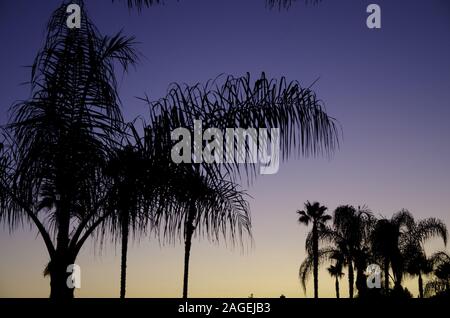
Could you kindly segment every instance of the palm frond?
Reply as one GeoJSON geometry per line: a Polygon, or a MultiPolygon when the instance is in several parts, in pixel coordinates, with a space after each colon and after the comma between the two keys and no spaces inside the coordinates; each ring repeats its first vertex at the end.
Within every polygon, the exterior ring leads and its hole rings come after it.
{"type": "Polygon", "coordinates": [[[443,239],[445,245],[447,243],[448,231],[445,223],[440,220],[436,218],[428,218],[418,222],[416,232],[417,238],[422,241],[425,241],[433,237],[438,237],[443,239]]]}
{"type": "MultiPolygon", "coordinates": [[[[295,81],[288,83],[283,76],[279,81],[268,79],[264,73],[253,84],[249,75],[237,78],[228,75],[222,82],[221,77],[209,82],[204,87],[199,84],[193,86],[174,84],[169,88],[167,96],[159,100],[152,102],[146,99],[151,109],[148,133],[159,140],[158,144],[167,145],[165,151],[169,153],[173,143],[170,134],[175,128],[183,127],[194,132],[194,123],[197,119],[202,121],[204,129],[211,128],[218,128],[224,135],[227,128],[260,129],[280,128],[280,145],[281,159],[285,160],[294,153],[305,156],[314,155],[331,155],[339,144],[339,132],[336,120],[326,114],[323,104],[309,88],[302,88],[299,83],[295,81]]],[[[224,162],[220,164],[202,164],[203,169],[217,172],[223,168],[234,177],[240,175],[243,168],[247,176],[254,174],[256,167],[248,164],[242,165],[234,163],[224,162]]],[[[236,152],[243,151],[234,145],[236,152]]]]}

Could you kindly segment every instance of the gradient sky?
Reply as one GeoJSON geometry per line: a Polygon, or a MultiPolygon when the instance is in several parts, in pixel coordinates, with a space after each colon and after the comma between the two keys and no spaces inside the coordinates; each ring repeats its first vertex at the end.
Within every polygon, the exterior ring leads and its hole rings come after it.
{"type": "MultiPolygon", "coordinates": [[[[127,10],[124,3],[111,4],[110,0],[86,0],[89,14],[104,35],[123,30],[125,34],[136,36],[143,58],[138,68],[121,78],[120,91],[126,119],[147,114],[146,106],[135,98],[146,93],[153,99],[163,96],[169,83],[176,81],[192,84],[203,82],[222,73],[242,75],[249,71],[256,78],[263,70],[271,77],[286,76],[307,86],[320,77],[314,88],[326,105],[328,113],[339,120],[345,130],[342,146],[332,159],[293,159],[281,166],[278,174],[260,176],[249,190],[255,244],[245,251],[218,246],[195,240],[191,254],[190,291],[191,297],[247,297],[252,293],[257,297],[304,297],[298,279],[298,267],[304,257],[304,240],[308,229],[298,224],[295,212],[307,200],[317,200],[332,209],[341,204],[368,205],[376,215],[388,216],[405,207],[419,219],[429,216],[439,217],[450,227],[450,124],[450,3],[446,0],[383,1],[379,0],[325,0],[318,6],[304,6],[301,0],[288,11],[268,10],[262,0],[166,0],[166,5],[143,10],[141,14],[127,10]],[[366,26],[366,6],[377,2],[382,8],[382,30],[369,30],[366,26]]],[[[0,124],[6,123],[8,107],[16,100],[28,98],[29,87],[19,85],[29,79],[29,69],[22,67],[31,64],[38,49],[42,46],[45,26],[50,15],[62,1],[0,0],[0,124]]],[[[48,297],[50,280],[41,273],[49,257],[35,228],[26,226],[10,234],[6,227],[0,226],[0,297],[48,297]]],[[[154,239],[143,237],[130,248],[127,283],[127,297],[180,297],[182,288],[183,248],[181,244],[162,246],[154,239]]],[[[119,293],[120,250],[109,244],[101,252],[95,242],[89,241],[76,262],[82,267],[82,288],[75,293],[79,297],[117,297],[119,293]]],[[[334,284],[325,272],[321,270],[319,290],[320,296],[334,297],[334,284]]],[[[428,251],[445,248],[441,242],[431,242],[428,251]]],[[[416,295],[416,281],[405,284],[416,295]]],[[[341,295],[348,295],[345,275],[341,295]]],[[[313,293],[310,285],[307,296],[313,293]]]]}

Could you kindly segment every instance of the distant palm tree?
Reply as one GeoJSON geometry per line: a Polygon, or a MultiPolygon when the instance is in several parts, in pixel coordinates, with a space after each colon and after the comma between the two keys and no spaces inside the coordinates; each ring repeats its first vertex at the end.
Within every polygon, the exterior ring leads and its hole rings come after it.
{"type": "Polygon", "coordinates": [[[342,271],[342,263],[336,262],[335,265],[330,265],[327,269],[327,270],[331,276],[335,278],[335,284],[336,298],[340,299],[340,291],[339,284],[339,280],[344,274],[342,271]]]}
{"type": "Polygon", "coordinates": [[[431,259],[427,258],[425,254],[421,251],[415,247],[407,249],[404,254],[405,262],[405,269],[406,273],[412,276],[418,276],[418,282],[419,298],[424,298],[424,285],[422,276],[430,275],[433,271],[433,263],[431,259]]]}
{"type": "Polygon", "coordinates": [[[429,218],[421,220],[417,223],[411,215],[411,221],[407,223],[407,231],[405,234],[405,243],[404,252],[409,272],[418,276],[419,295],[420,299],[424,297],[423,281],[422,274],[429,272],[431,270],[426,257],[424,245],[428,239],[435,238],[441,238],[446,246],[448,234],[446,225],[441,220],[434,218],[429,218]]]}
{"type": "Polygon", "coordinates": [[[424,295],[428,297],[439,295],[450,292],[450,256],[446,252],[437,252],[432,255],[429,260],[432,265],[435,278],[427,282],[425,286],[425,290],[424,295]]]}
{"type": "Polygon", "coordinates": [[[5,222],[12,229],[26,221],[35,225],[44,241],[50,257],[46,271],[50,276],[51,298],[73,298],[73,289],[66,287],[67,266],[73,264],[82,246],[87,239],[110,214],[104,207],[111,193],[104,170],[111,148],[123,130],[114,70],[118,63],[126,69],[138,59],[133,47],[133,39],[118,34],[111,38],[101,36],[82,7],[81,28],[72,30],[65,27],[67,16],[65,3],[53,13],[48,25],[46,43],[36,58],[32,70],[32,98],[13,105],[11,122],[2,128],[4,148],[1,161],[0,182],[0,221],[5,222]]]}
{"type": "Polygon", "coordinates": [[[385,219],[385,218],[377,220],[373,231],[371,235],[371,249],[374,256],[379,257],[383,259],[384,283],[384,288],[387,294],[389,291],[389,270],[391,266],[394,276],[394,282],[398,287],[401,282],[402,275],[404,268],[402,253],[401,249],[403,245],[405,228],[408,224],[414,221],[412,215],[407,210],[403,210],[393,215],[391,219],[385,219]]]}
{"type": "Polygon", "coordinates": [[[318,298],[318,278],[319,256],[319,231],[324,228],[326,224],[331,218],[331,216],[326,214],[327,207],[321,206],[319,202],[310,203],[308,200],[304,205],[305,210],[298,210],[296,214],[299,214],[299,223],[307,226],[312,222],[312,248],[313,264],[314,294],[314,298],[318,298]]]}
{"type": "Polygon", "coordinates": [[[367,288],[364,274],[369,258],[369,244],[370,234],[373,226],[374,220],[370,211],[364,207],[355,208],[349,205],[344,205],[336,208],[333,215],[333,229],[322,230],[322,239],[334,243],[336,249],[344,256],[344,260],[348,270],[349,292],[349,297],[353,299],[354,293],[354,285],[355,279],[354,274],[355,268],[357,273],[356,282],[356,287],[358,288],[359,296],[362,296],[367,288]]]}

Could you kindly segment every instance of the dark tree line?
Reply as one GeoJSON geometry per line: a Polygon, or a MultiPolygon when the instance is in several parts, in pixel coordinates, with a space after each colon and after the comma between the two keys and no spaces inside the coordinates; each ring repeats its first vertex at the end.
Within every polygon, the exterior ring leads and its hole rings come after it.
{"type": "Polygon", "coordinates": [[[437,252],[428,257],[425,250],[425,243],[432,238],[440,238],[446,245],[448,235],[447,226],[440,220],[432,217],[417,221],[409,211],[403,210],[396,213],[390,218],[376,218],[370,210],[365,207],[355,207],[348,205],[339,206],[334,211],[332,216],[326,213],[327,208],[317,202],[311,203],[307,201],[303,211],[298,211],[300,223],[313,226],[307,237],[305,246],[307,254],[306,258],[300,266],[299,275],[302,286],[305,291],[307,280],[312,271],[314,280],[314,296],[318,298],[318,270],[320,265],[332,263],[327,269],[330,275],[336,279],[336,297],[339,298],[339,279],[344,276],[343,269],[347,268],[347,274],[350,299],[355,296],[354,289],[355,285],[359,297],[376,296],[408,296],[408,292],[401,286],[405,276],[416,277],[418,281],[419,298],[449,292],[450,267],[449,256],[444,252],[437,252]],[[383,285],[381,290],[369,290],[366,282],[367,276],[366,269],[369,264],[378,264],[382,270],[383,278],[383,285]],[[434,275],[424,287],[423,275],[434,275]]]}

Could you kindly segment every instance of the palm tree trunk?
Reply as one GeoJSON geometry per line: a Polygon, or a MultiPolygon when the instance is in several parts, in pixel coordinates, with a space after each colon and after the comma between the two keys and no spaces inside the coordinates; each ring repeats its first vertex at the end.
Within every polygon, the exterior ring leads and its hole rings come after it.
{"type": "Polygon", "coordinates": [[[356,285],[358,292],[358,297],[364,297],[366,294],[367,289],[366,276],[364,273],[365,269],[364,263],[362,263],[359,261],[356,266],[357,277],[356,278],[356,285]]]}
{"type": "Polygon", "coordinates": [[[194,202],[190,207],[188,218],[185,225],[185,250],[184,267],[183,290],[183,297],[185,300],[188,296],[188,285],[189,267],[190,255],[192,240],[192,238],[195,228],[194,224],[196,213],[194,202]]]}
{"type": "Polygon", "coordinates": [[[67,271],[67,267],[75,261],[69,258],[69,238],[70,214],[64,205],[63,200],[59,200],[56,204],[58,224],[58,230],[55,256],[51,259],[49,267],[50,277],[50,286],[51,290],[50,294],[50,298],[59,300],[64,299],[70,299],[74,297],[74,289],[68,287],[67,282],[68,275],[67,271]]]}
{"type": "Polygon", "coordinates": [[[339,287],[339,280],[338,276],[336,276],[335,281],[335,282],[336,298],[338,299],[340,298],[339,287]]]}
{"type": "Polygon", "coordinates": [[[59,254],[52,258],[49,264],[50,284],[50,298],[58,300],[66,300],[74,298],[74,288],[69,288],[68,283],[69,273],[67,272],[68,266],[74,263],[74,260],[67,256],[69,253],[61,253],[59,250],[59,254]]]}
{"type": "Polygon", "coordinates": [[[389,260],[390,259],[386,258],[384,260],[384,286],[386,293],[389,291],[389,260]]]}
{"type": "Polygon", "coordinates": [[[420,269],[418,275],[418,282],[419,296],[420,298],[424,298],[423,281],[420,269]]]}
{"type": "Polygon", "coordinates": [[[353,298],[354,290],[354,272],[352,260],[350,259],[348,262],[348,272],[349,290],[349,298],[353,298]]]}
{"type": "Polygon", "coordinates": [[[128,243],[129,229],[129,223],[128,214],[124,213],[122,221],[122,228],[121,235],[122,233],[121,252],[121,269],[120,292],[120,297],[121,299],[125,298],[126,290],[126,280],[127,258],[128,243]]]}
{"type": "Polygon", "coordinates": [[[313,225],[313,268],[314,288],[314,298],[318,298],[318,257],[319,259],[318,252],[318,230],[317,225],[315,222],[313,225]]]}

